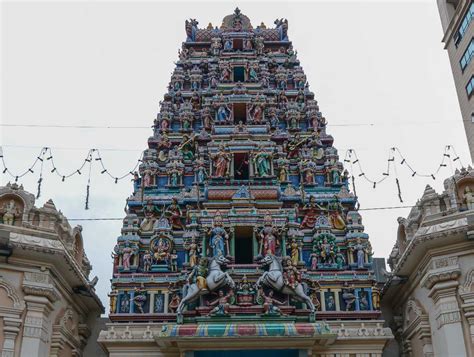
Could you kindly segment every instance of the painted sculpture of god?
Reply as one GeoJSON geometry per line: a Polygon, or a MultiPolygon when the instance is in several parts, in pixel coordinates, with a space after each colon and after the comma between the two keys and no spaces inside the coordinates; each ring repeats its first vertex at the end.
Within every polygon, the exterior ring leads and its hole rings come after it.
{"type": "Polygon", "coordinates": [[[21,217],[21,213],[22,209],[19,203],[17,203],[14,199],[10,198],[11,199],[6,199],[2,202],[0,204],[0,212],[2,219],[2,223],[8,225],[14,225],[16,220],[20,217],[21,217]]]}

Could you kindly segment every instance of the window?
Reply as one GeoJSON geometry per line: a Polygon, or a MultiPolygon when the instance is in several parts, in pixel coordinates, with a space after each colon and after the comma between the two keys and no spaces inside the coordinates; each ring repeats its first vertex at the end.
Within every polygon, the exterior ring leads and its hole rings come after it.
{"type": "Polygon", "coordinates": [[[474,91],[474,76],[471,76],[471,77],[467,85],[466,86],[466,91],[469,99],[471,97],[474,91]]]}
{"type": "Polygon", "coordinates": [[[239,180],[248,180],[249,178],[249,159],[247,153],[235,153],[234,156],[234,179],[239,180]]]}
{"type": "Polygon", "coordinates": [[[243,48],[243,40],[241,39],[233,39],[233,49],[236,50],[242,50],[243,48]]]}
{"type": "Polygon", "coordinates": [[[456,47],[458,46],[462,39],[468,28],[470,23],[474,17],[474,2],[471,2],[471,4],[461,23],[460,27],[455,36],[455,43],[456,47]]]}
{"type": "Polygon", "coordinates": [[[474,56],[474,37],[469,44],[467,48],[461,58],[460,63],[461,69],[464,71],[465,68],[467,67],[474,56]]]}
{"type": "Polygon", "coordinates": [[[253,227],[235,227],[235,264],[253,264],[253,227]]]}
{"type": "Polygon", "coordinates": [[[241,122],[245,124],[247,121],[247,108],[245,103],[234,103],[233,106],[233,112],[234,122],[235,124],[239,124],[241,122]]]}
{"type": "Polygon", "coordinates": [[[245,80],[245,71],[244,67],[234,67],[233,70],[233,81],[236,82],[244,82],[245,80]]]}

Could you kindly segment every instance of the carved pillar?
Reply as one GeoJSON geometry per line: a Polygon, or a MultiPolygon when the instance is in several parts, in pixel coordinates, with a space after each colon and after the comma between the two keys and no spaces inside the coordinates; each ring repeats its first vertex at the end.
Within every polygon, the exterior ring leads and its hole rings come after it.
{"type": "MultiPolygon", "coordinates": [[[[322,289],[324,288],[320,289],[320,299],[321,307],[321,311],[325,311],[326,310],[325,299],[325,292],[328,290],[327,289],[322,289]]],[[[338,300],[337,303],[338,304],[339,304],[338,300]]]]}
{"type": "Polygon", "coordinates": [[[48,272],[25,272],[22,288],[25,294],[24,299],[26,303],[26,314],[24,322],[22,345],[20,356],[25,357],[33,356],[44,357],[48,356],[49,352],[49,344],[51,335],[49,315],[53,308],[52,304],[59,299],[59,294],[55,287],[52,279],[48,272]]]}
{"type": "Polygon", "coordinates": [[[164,313],[168,313],[169,309],[168,304],[169,306],[169,291],[165,291],[164,294],[164,313]]]}
{"type": "Polygon", "coordinates": [[[465,345],[463,341],[463,331],[460,308],[456,296],[456,291],[459,284],[457,280],[461,273],[457,257],[446,257],[434,260],[431,264],[431,269],[426,272],[421,282],[422,286],[430,290],[428,296],[432,298],[435,306],[435,310],[429,312],[432,320],[436,321],[437,330],[436,337],[433,342],[434,347],[436,354],[442,356],[446,355],[466,356],[465,345]]]}
{"type": "Polygon", "coordinates": [[[1,357],[14,357],[15,349],[15,341],[20,331],[20,327],[22,322],[22,320],[18,318],[8,317],[3,317],[3,335],[4,340],[1,352],[1,357]]]}
{"type": "Polygon", "coordinates": [[[230,241],[231,239],[230,246],[230,255],[233,257],[235,257],[235,229],[236,228],[232,227],[230,229],[230,241]]]}
{"type": "Polygon", "coordinates": [[[335,288],[331,288],[331,291],[334,292],[334,296],[335,300],[336,311],[341,311],[340,304],[339,293],[341,290],[342,289],[335,288]]]}
{"type": "Polygon", "coordinates": [[[464,285],[460,286],[458,290],[460,298],[461,298],[462,302],[461,306],[464,316],[468,322],[471,341],[474,345],[474,292],[473,288],[474,288],[473,284],[474,280],[474,269],[469,272],[466,278],[464,285]]]}
{"type": "Polygon", "coordinates": [[[149,311],[147,311],[151,314],[154,313],[154,309],[155,297],[156,292],[155,291],[151,291],[149,294],[149,311]]]}

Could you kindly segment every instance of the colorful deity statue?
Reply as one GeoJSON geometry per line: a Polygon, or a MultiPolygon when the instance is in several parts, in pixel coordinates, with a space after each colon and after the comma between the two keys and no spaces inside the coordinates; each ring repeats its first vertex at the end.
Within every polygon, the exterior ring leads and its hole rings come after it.
{"type": "Polygon", "coordinates": [[[153,259],[156,264],[164,263],[168,264],[169,262],[172,244],[171,240],[168,238],[164,237],[160,237],[152,241],[151,246],[151,247],[153,254],[153,259]]]}
{"type": "Polygon", "coordinates": [[[209,107],[205,107],[201,112],[201,115],[203,126],[205,130],[210,130],[212,129],[212,125],[214,122],[209,107]]]}
{"type": "Polygon", "coordinates": [[[212,302],[209,303],[209,306],[214,306],[214,307],[209,313],[209,315],[227,315],[229,312],[229,308],[235,299],[233,291],[231,289],[227,295],[224,294],[223,290],[219,290],[218,294],[218,298],[212,302]]]}
{"type": "Polygon", "coordinates": [[[198,246],[194,237],[189,241],[185,241],[184,246],[185,249],[188,253],[188,261],[191,268],[195,266],[197,264],[198,260],[198,246]]]}
{"type": "Polygon", "coordinates": [[[299,263],[299,252],[300,246],[294,237],[288,245],[288,247],[290,250],[292,264],[295,266],[299,263]]]}
{"type": "Polygon", "coordinates": [[[319,210],[320,211],[325,209],[318,204],[317,205],[315,196],[311,196],[310,195],[308,203],[301,210],[305,212],[305,214],[300,226],[301,229],[310,229],[314,228],[314,227],[319,210]]]}
{"type": "Polygon", "coordinates": [[[259,148],[256,154],[253,155],[253,160],[255,168],[255,172],[257,177],[267,177],[271,175],[272,173],[271,166],[272,154],[266,151],[265,150],[263,144],[259,147],[259,148]]]}
{"type": "Polygon", "coordinates": [[[319,257],[320,253],[319,253],[316,245],[313,245],[313,249],[309,257],[309,260],[310,270],[314,271],[317,270],[318,260],[319,262],[319,257]]]}
{"type": "Polygon", "coordinates": [[[228,247],[228,243],[229,235],[223,227],[223,219],[221,213],[217,212],[213,222],[213,226],[210,232],[210,238],[209,245],[211,252],[212,257],[216,257],[221,255],[224,256],[228,255],[229,252],[228,247]]]}
{"type": "Polygon", "coordinates": [[[231,69],[229,63],[225,62],[221,64],[220,69],[220,81],[223,82],[229,82],[231,79],[231,69]]]}
{"type": "Polygon", "coordinates": [[[302,146],[306,143],[307,139],[301,139],[300,135],[296,134],[293,139],[289,142],[287,143],[286,147],[287,155],[288,159],[296,158],[300,157],[300,151],[302,146]]]}
{"type": "Polygon", "coordinates": [[[137,253],[137,248],[134,244],[133,246],[128,240],[122,245],[124,246],[119,246],[118,250],[118,254],[121,255],[122,259],[122,266],[124,271],[129,271],[131,267],[133,258],[137,253]]]}
{"type": "Polygon", "coordinates": [[[280,308],[276,305],[284,305],[284,302],[282,302],[278,300],[273,297],[274,294],[273,290],[270,290],[267,295],[264,293],[263,288],[259,293],[263,301],[262,306],[263,304],[263,310],[264,314],[276,315],[280,315],[281,313],[280,308]]]}
{"type": "Polygon", "coordinates": [[[282,158],[277,160],[278,168],[278,180],[281,182],[288,182],[289,174],[289,165],[288,160],[282,158]]]}
{"type": "Polygon", "coordinates": [[[230,162],[230,158],[225,149],[225,145],[221,144],[219,147],[219,151],[215,154],[211,156],[214,165],[213,176],[214,177],[218,178],[222,178],[227,177],[229,173],[228,171],[228,167],[230,162]]]}
{"type": "Polygon", "coordinates": [[[194,90],[192,95],[190,101],[192,105],[193,109],[193,110],[198,111],[200,110],[201,104],[201,99],[198,91],[196,90],[194,90]]]}
{"type": "Polygon", "coordinates": [[[344,212],[344,208],[341,203],[337,196],[335,196],[335,201],[329,204],[328,208],[329,210],[329,220],[333,228],[340,230],[342,230],[346,228],[346,224],[344,219],[343,216],[344,212]]]}
{"type": "Polygon", "coordinates": [[[249,51],[253,50],[253,44],[251,39],[249,38],[248,38],[244,40],[243,44],[243,48],[245,51],[249,51]]]}
{"type": "Polygon", "coordinates": [[[263,121],[263,115],[264,117],[263,110],[263,106],[262,104],[257,102],[257,103],[252,104],[249,109],[248,112],[249,121],[254,124],[261,124],[263,121]]]}
{"type": "Polygon", "coordinates": [[[136,312],[143,314],[144,312],[143,308],[146,303],[147,299],[147,296],[145,291],[141,289],[137,288],[135,288],[133,300],[135,311],[136,312]]]}
{"type": "Polygon", "coordinates": [[[140,231],[145,232],[153,230],[154,225],[157,218],[160,214],[160,213],[159,209],[155,206],[151,200],[146,203],[146,204],[143,208],[144,218],[141,224],[140,225],[140,231]]]}
{"type": "Polygon", "coordinates": [[[257,82],[258,80],[258,69],[259,71],[258,63],[253,63],[251,66],[250,63],[247,63],[246,68],[247,79],[252,82],[257,82]]]}
{"type": "Polygon", "coordinates": [[[175,197],[173,198],[172,199],[172,203],[167,208],[164,213],[166,218],[168,219],[173,229],[184,229],[184,227],[181,221],[183,217],[183,215],[180,207],[179,206],[178,201],[176,197],[175,197]]]}
{"type": "Polygon", "coordinates": [[[143,271],[145,272],[149,272],[151,268],[152,262],[152,256],[149,251],[146,251],[143,255],[143,271]]]}
{"type": "Polygon", "coordinates": [[[280,243],[277,237],[278,237],[279,233],[277,229],[273,225],[272,218],[268,210],[264,218],[264,226],[259,234],[260,238],[260,255],[275,255],[278,247],[280,243]]]}
{"type": "Polygon", "coordinates": [[[194,159],[195,151],[195,142],[196,136],[194,135],[188,136],[190,135],[184,134],[182,138],[181,144],[177,147],[181,152],[183,155],[183,159],[186,160],[192,160],[194,159]]]}
{"type": "Polygon", "coordinates": [[[206,278],[208,274],[208,262],[207,258],[201,258],[198,264],[194,266],[187,278],[187,283],[196,283],[199,289],[204,289],[207,287],[206,278]]]}
{"type": "Polygon", "coordinates": [[[208,176],[205,164],[203,160],[199,159],[195,161],[194,169],[195,175],[195,179],[197,183],[202,184],[205,182],[206,182],[208,176]]]}
{"type": "Polygon", "coordinates": [[[217,56],[218,56],[222,47],[222,41],[220,37],[218,36],[216,36],[211,38],[211,51],[212,55],[217,56]]]}
{"type": "Polygon", "coordinates": [[[464,194],[464,201],[468,210],[470,210],[474,209],[474,194],[471,189],[470,186],[466,186],[464,189],[463,196],[464,194]]]}
{"type": "Polygon", "coordinates": [[[365,259],[366,249],[365,245],[363,244],[360,238],[359,239],[358,237],[357,242],[353,247],[352,245],[351,250],[356,252],[356,256],[357,268],[360,269],[364,268],[365,259]]]}
{"type": "Polygon", "coordinates": [[[292,288],[295,289],[298,284],[301,280],[301,275],[297,268],[296,264],[293,264],[292,259],[293,258],[287,257],[284,261],[284,266],[283,277],[285,281],[285,285],[287,285],[292,288]]]}
{"type": "Polygon", "coordinates": [[[179,162],[175,159],[173,162],[168,165],[167,164],[169,178],[168,183],[170,186],[174,187],[178,186],[182,184],[182,180],[183,170],[184,172],[183,164],[179,162]]]}

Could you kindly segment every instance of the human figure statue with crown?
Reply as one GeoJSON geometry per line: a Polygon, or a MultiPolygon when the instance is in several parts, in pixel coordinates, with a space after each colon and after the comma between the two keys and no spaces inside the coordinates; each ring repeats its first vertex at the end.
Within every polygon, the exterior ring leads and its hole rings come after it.
{"type": "Polygon", "coordinates": [[[260,241],[261,239],[260,248],[260,255],[275,255],[277,249],[279,245],[279,242],[277,238],[278,234],[278,230],[274,227],[272,222],[272,218],[268,210],[264,218],[264,228],[260,232],[260,241]]]}
{"type": "Polygon", "coordinates": [[[217,212],[213,222],[213,227],[210,232],[210,242],[209,244],[213,257],[221,256],[226,256],[229,251],[228,248],[228,242],[229,236],[223,227],[223,219],[221,213],[217,212]]]}

